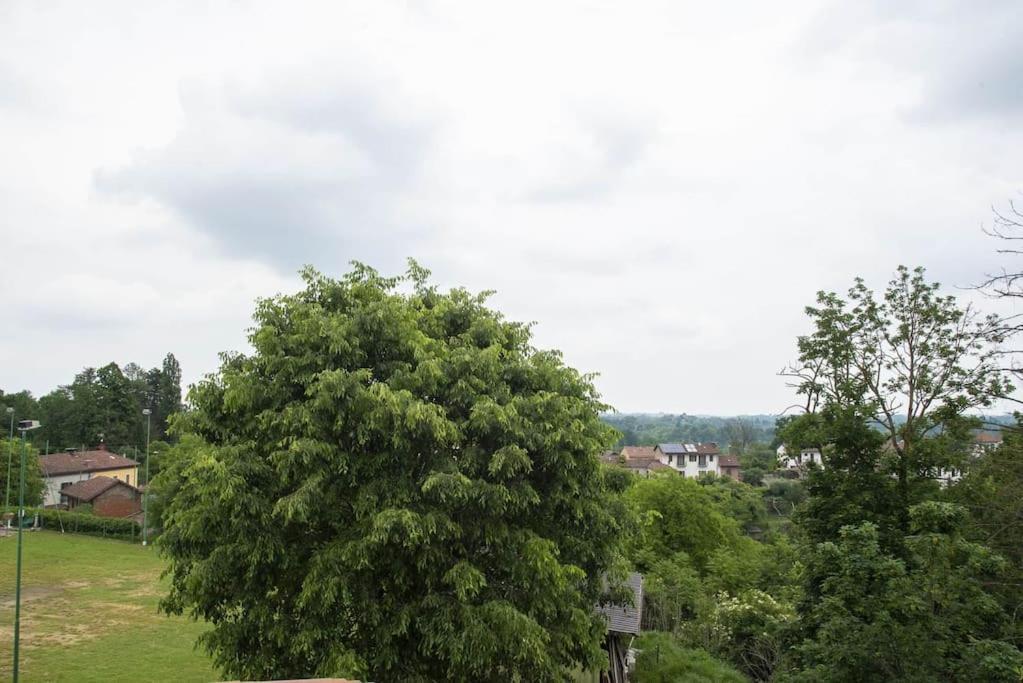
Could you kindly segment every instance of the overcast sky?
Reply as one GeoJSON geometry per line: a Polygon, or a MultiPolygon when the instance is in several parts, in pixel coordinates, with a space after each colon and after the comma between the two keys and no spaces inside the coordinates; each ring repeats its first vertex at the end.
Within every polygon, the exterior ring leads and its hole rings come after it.
{"type": "Polygon", "coordinates": [[[845,289],[856,274],[881,287],[898,264],[921,265],[948,286],[968,286],[1002,263],[980,228],[990,223],[990,207],[1020,196],[1023,180],[1023,6],[1018,0],[946,2],[393,2],[68,2],[0,1],[0,277],[5,313],[0,342],[0,388],[45,393],[84,367],[133,361],[149,367],[172,350],[190,382],[217,368],[219,351],[243,349],[255,298],[296,289],[302,263],[339,275],[353,258],[396,274],[413,255],[443,284],[498,290],[492,302],[512,319],[535,320],[538,346],[561,348],[570,365],[597,373],[605,399],[620,410],[730,414],[781,411],[793,398],[775,372],[795,355],[795,336],[807,329],[802,310],[819,289],[845,289]]]}

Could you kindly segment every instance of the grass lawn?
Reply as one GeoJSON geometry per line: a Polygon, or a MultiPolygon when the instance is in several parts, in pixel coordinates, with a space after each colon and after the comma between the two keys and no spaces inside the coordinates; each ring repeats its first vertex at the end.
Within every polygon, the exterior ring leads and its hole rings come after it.
{"type": "MultiPolygon", "coordinates": [[[[185,618],[171,618],[157,613],[157,603],[164,589],[159,578],[163,563],[154,549],[119,541],[48,531],[24,533],[20,667],[22,681],[208,681],[218,678],[207,657],[192,646],[205,627],[185,618]]],[[[0,680],[9,680],[12,670],[16,545],[16,536],[0,537],[0,680]]]]}

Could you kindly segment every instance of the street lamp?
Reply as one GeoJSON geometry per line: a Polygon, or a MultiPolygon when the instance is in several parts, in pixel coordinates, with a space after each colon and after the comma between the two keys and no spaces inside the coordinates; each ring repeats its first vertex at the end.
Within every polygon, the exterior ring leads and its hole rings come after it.
{"type": "Polygon", "coordinates": [[[4,507],[6,509],[9,505],[10,484],[12,459],[14,448],[14,439],[13,435],[14,427],[14,408],[10,406],[6,408],[6,412],[10,417],[10,449],[8,455],[6,487],[4,507]]]}
{"type": "Polygon", "coordinates": [[[19,673],[20,618],[20,591],[22,567],[22,548],[24,513],[25,477],[27,466],[27,456],[28,448],[26,432],[41,427],[39,422],[34,420],[20,420],[18,426],[22,439],[21,465],[19,480],[19,506],[17,518],[18,525],[16,571],[16,597],[14,635],[13,670],[13,682],[18,683],[19,673]]]}
{"type": "Polygon", "coordinates": [[[150,481],[149,482],[150,447],[151,409],[147,408],[141,412],[147,419],[146,453],[145,488],[143,495],[143,539],[142,544],[145,548],[147,544],[147,528],[148,496],[150,481]]]}

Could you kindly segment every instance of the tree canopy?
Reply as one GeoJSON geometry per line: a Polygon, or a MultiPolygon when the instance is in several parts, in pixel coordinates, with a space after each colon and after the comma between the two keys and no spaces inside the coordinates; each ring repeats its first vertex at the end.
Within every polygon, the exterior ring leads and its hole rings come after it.
{"type": "Polygon", "coordinates": [[[169,612],[189,612],[213,625],[202,641],[226,674],[244,678],[350,675],[372,680],[562,680],[578,666],[599,667],[603,622],[593,611],[618,563],[620,539],[629,517],[617,494],[627,477],[601,465],[595,455],[615,442],[616,434],[598,419],[604,409],[590,378],[563,364],[560,353],[532,348],[529,326],[508,321],[486,305],[487,296],[458,289],[443,293],[427,283],[428,273],[413,262],[405,278],[386,278],[362,264],[337,280],[307,268],[302,291],[258,302],[249,355],[225,354],[220,371],[196,385],[177,430],[195,437],[184,450],[170,452],[154,484],[164,497],[162,549],[169,559],[171,589],[162,606],[169,612]]]}

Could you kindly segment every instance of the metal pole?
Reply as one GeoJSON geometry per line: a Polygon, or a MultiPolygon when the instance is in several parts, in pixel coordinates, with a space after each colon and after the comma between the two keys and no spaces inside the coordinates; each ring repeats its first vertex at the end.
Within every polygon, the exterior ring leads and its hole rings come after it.
{"type": "Polygon", "coordinates": [[[151,410],[146,408],[143,412],[147,418],[146,456],[146,470],[145,468],[146,487],[143,493],[143,540],[142,544],[145,548],[148,538],[147,527],[148,521],[147,517],[148,509],[149,475],[150,451],[151,410]]]}
{"type": "Polygon", "coordinates": [[[7,411],[10,416],[10,449],[8,455],[6,486],[5,499],[4,504],[5,510],[9,505],[10,482],[11,476],[11,467],[13,452],[15,448],[15,444],[13,435],[14,411],[13,407],[8,407],[7,411]]]}
{"type": "Polygon", "coordinates": [[[20,614],[20,600],[22,565],[23,526],[24,516],[25,474],[27,466],[27,443],[26,432],[22,430],[22,438],[21,467],[19,479],[19,506],[17,519],[18,525],[16,570],[16,596],[14,636],[13,671],[13,682],[17,683],[19,679],[20,614]]]}

